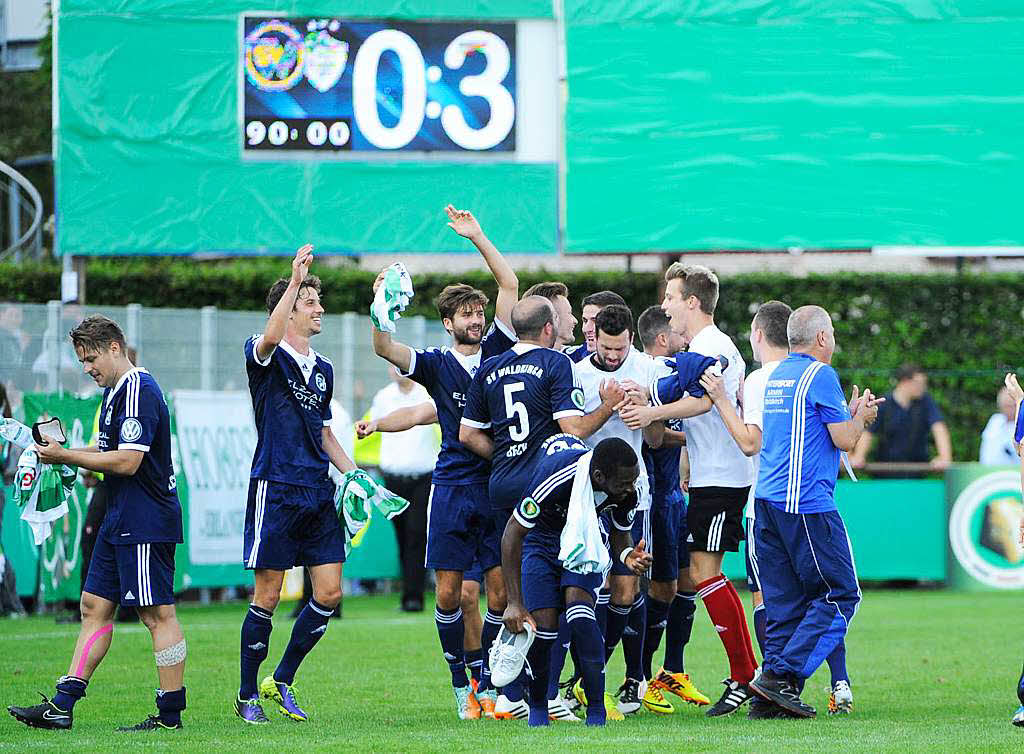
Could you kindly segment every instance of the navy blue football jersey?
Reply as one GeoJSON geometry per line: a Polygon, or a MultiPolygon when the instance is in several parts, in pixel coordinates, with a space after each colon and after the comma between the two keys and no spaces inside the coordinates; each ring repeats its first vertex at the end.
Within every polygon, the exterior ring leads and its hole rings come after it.
{"type": "Polygon", "coordinates": [[[674,371],[669,375],[656,379],[650,387],[650,398],[653,405],[669,404],[681,399],[687,395],[697,398],[703,397],[706,393],[700,383],[700,377],[708,368],[718,363],[717,359],[692,352],[680,352],[670,359],[661,360],[674,371]]]}
{"type": "MultiPolygon", "coordinates": [[[[569,434],[551,436],[542,446],[537,458],[526,495],[513,512],[515,518],[523,527],[549,533],[560,534],[566,523],[569,504],[578,460],[591,450],[581,439],[569,434]]],[[[631,531],[638,502],[637,492],[633,489],[626,498],[612,499],[603,492],[595,491],[595,505],[598,516],[607,512],[615,528],[621,531],[631,531]]]]}
{"type": "Polygon", "coordinates": [[[586,342],[582,344],[569,346],[565,347],[562,352],[569,357],[573,363],[579,363],[591,355],[591,352],[587,350],[586,342]]]}
{"type": "MultiPolygon", "coordinates": [[[[672,496],[681,496],[679,467],[681,452],[681,447],[663,447],[652,449],[645,445],[643,454],[652,493],[652,506],[657,506],[672,496]]],[[[683,422],[679,419],[672,419],[665,422],[666,428],[677,431],[683,431],[683,422]]]]}
{"type": "Polygon", "coordinates": [[[494,443],[489,491],[492,505],[496,510],[510,510],[521,502],[523,492],[531,479],[534,459],[545,439],[561,432],[558,422],[560,418],[583,415],[584,396],[581,388],[574,380],[572,363],[563,353],[531,344],[519,343],[504,353],[485,360],[471,383],[461,423],[475,428],[491,430],[494,443]]]}
{"type": "Polygon", "coordinates": [[[176,482],[171,457],[171,444],[169,411],[161,390],[154,378],[144,369],[134,368],[122,376],[114,388],[107,388],[103,394],[96,446],[101,451],[134,450],[145,453],[136,474],[125,476],[108,473],[104,477],[109,496],[109,507],[102,526],[102,535],[114,545],[123,545],[164,542],[183,543],[182,513],[176,490],[176,482]]]}
{"type": "Polygon", "coordinates": [[[458,440],[459,428],[470,385],[482,361],[506,351],[516,342],[514,335],[496,320],[480,343],[481,349],[472,356],[464,356],[450,348],[410,349],[412,353],[409,371],[406,375],[426,388],[435,404],[442,436],[441,448],[432,478],[435,484],[462,485],[486,482],[490,474],[491,463],[463,446],[458,440]]]}
{"type": "Polygon", "coordinates": [[[332,362],[312,349],[304,356],[282,341],[265,362],[259,361],[255,346],[263,335],[257,334],[247,340],[244,347],[249,386],[257,435],[257,443],[251,467],[251,478],[305,487],[321,487],[328,481],[329,458],[323,447],[322,436],[323,427],[330,425],[334,375],[332,362]]]}

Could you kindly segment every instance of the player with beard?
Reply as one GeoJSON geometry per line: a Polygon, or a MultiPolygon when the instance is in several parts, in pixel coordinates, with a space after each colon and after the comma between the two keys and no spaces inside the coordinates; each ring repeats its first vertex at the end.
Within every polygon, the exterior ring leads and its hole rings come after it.
{"type": "MultiPolygon", "coordinates": [[[[372,329],[374,351],[427,389],[434,402],[443,440],[434,472],[428,514],[427,566],[436,570],[436,623],[443,654],[449,666],[459,717],[466,720],[483,714],[498,714],[496,694],[484,673],[477,695],[472,692],[465,669],[464,624],[460,605],[463,575],[477,560],[487,585],[488,615],[483,628],[483,647],[488,646],[498,631],[505,608],[505,592],[500,567],[500,532],[492,518],[487,488],[491,464],[462,445],[457,436],[469,386],[482,360],[504,352],[517,341],[510,325],[511,311],[518,299],[518,280],[512,268],[486,236],[471,213],[448,206],[449,226],[458,234],[471,240],[483,257],[498,284],[494,323],[485,335],[487,295],[466,284],[448,285],[437,298],[437,310],[453,341],[452,347],[416,349],[393,340],[390,334],[372,329]]],[[[383,271],[374,284],[374,291],[383,282],[383,271]]]]}
{"type": "Polygon", "coordinates": [[[583,299],[581,312],[582,320],[583,344],[568,347],[564,349],[566,353],[574,363],[579,363],[597,351],[596,317],[602,309],[610,305],[627,306],[625,300],[618,294],[612,291],[605,290],[590,294],[583,299]]]}
{"type": "MultiPolygon", "coordinates": [[[[657,365],[653,358],[636,350],[632,345],[634,328],[632,314],[627,307],[613,304],[603,308],[595,318],[596,352],[576,365],[576,373],[585,395],[585,410],[593,411],[600,400],[599,387],[611,380],[617,382],[634,395],[653,382],[658,375],[657,365]]],[[[610,656],[621,638],[638,593],[638,579],[632,572],[617,564],[613,556],[613,566],[607,581],[611,594],[605,629],[606,656],[610,656]]],[[[595,444],[608,437],[617,437],[628,443],[640,459],[645,440],[651,447],[661,447],[664,424],[656,421],[643,429],[631,430],[617,413],[591,436],[591,443],[595,444]]],[[[645,467],[641,465],[637,486],[639,499],[634,527],[634,538],[645,544],[650,540],[647,515],[651,502],[649,483],[645,467]]],[[[632,678],[620,689],[618,708],[623,713],[639,711],[646,688],[641,678],[632,678]]],[[[706,411],[710,404],[695,401],[691,404],[694,411],[706,411]]],[[[695,385],[694,392],[700,392],[699,385],[695,385]]],[[[585,701],[576,693],[579,702],[585,701]]]]}

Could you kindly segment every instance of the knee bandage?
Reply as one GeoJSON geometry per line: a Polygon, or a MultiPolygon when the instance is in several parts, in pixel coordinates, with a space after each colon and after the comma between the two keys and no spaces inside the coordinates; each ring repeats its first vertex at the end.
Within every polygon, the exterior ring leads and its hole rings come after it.
{"type": "Polygon", "coordinates": [[[181,641],[169,647],[154,652],[157,667],[167,667],[176,665],[182,663],[186,657],[186,643],[184,637],[181,641]]]}

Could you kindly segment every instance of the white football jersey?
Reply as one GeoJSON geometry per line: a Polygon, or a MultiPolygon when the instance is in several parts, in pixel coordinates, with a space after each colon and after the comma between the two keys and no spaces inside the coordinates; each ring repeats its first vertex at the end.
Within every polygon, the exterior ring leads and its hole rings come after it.
{"type": "MultiPolygon", "coordinates": [[[[743,410],[742,417],[745,425],[757,426],[763,433],[763,416],[767,383],[772,373],[781,362],[773,361],[765,364],[759,369],[751,373],[743,383],[743,410]]],[[[756,484],[759,467],[759,454],[752,456],[753,478],[744,516],[751,519],[755,518],[754,503],[756,492],[756,484]]]]}
{"type": "MultiPolygon", "coordinates": [[[[602,381],[611,379],[620,382],[631,380],[645,387],[649,386],[653,379],[661,374],[658,364],[653,358],[635,349],[631,349],[624,362],[614,372],[605,371],[595,365],[591,356],[574,365],[574,372],[584,392],[585,400],[584,410],[588,415],[601,405],[599,390],[602,381]]],[[[629,444],[636,454],[640,470],[640,476],[637,483],[639,510],[649,510],[651,503],[650,487],[642,454],[643,430],[630,430],[616,413],[596,432],[584,441],[591,447],[595,447],[601,440],[612,437],[620,438],[629,444]]]]}

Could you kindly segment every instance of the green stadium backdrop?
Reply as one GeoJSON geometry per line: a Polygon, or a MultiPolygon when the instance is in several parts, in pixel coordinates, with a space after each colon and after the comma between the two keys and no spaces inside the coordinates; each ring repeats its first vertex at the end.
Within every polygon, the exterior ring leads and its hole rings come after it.
{"type": "Polygon", "coordinates": [[[568,76],[563,163],[242,161],[238,117],[239,15],[254,9],[284,15],[344,13],[346,18],[441,19],[552,19],[551,0],[357,0],[340,6],[310,1],[64,0],[57,6],[55,141],[60,253],[88,255],[144,253],[281,253],[310,238],[325,252],[465,251],[436,218],[444,200],[475,209],[502,250],[535,253],[788,247],[835,248],[881,245],[1022,245],[1024,234],[1018,212],[1024,117],[1024,4],[1000,0],[818,0],[564,1],[568,76]],[[558,206],[562,180],[567,206],[558,206]]]}

